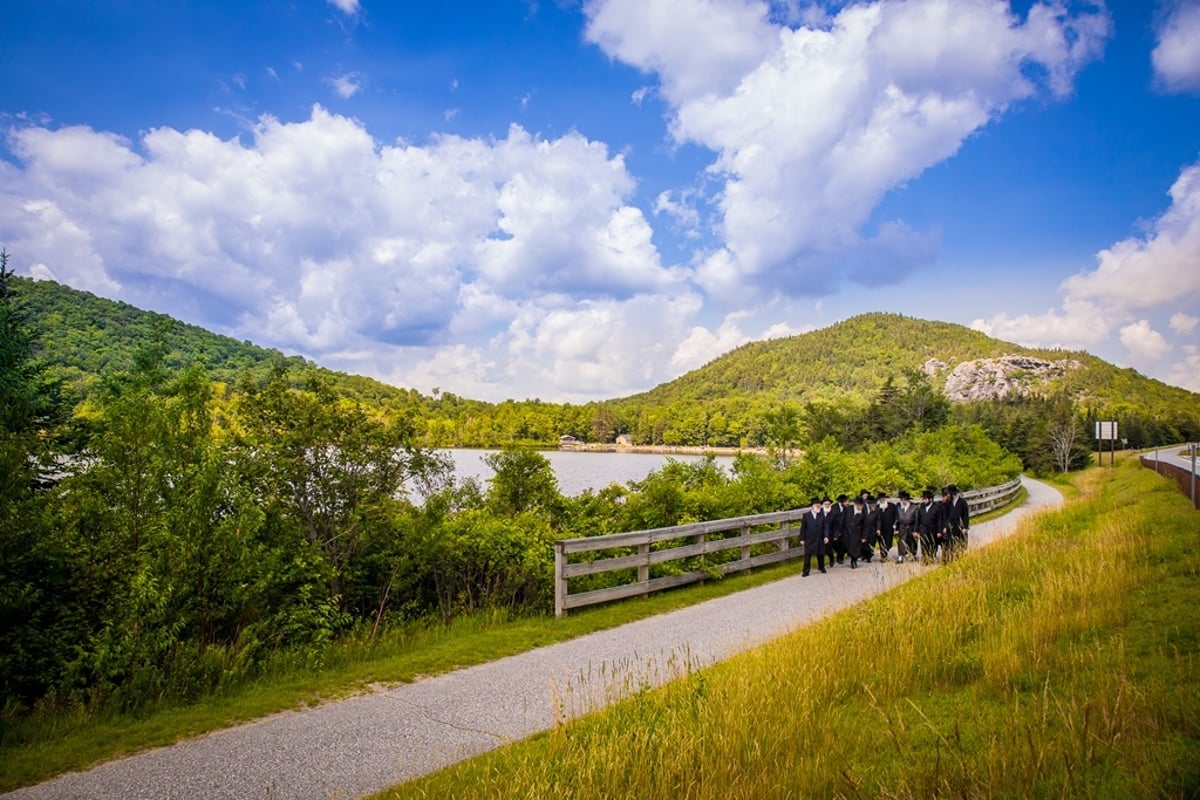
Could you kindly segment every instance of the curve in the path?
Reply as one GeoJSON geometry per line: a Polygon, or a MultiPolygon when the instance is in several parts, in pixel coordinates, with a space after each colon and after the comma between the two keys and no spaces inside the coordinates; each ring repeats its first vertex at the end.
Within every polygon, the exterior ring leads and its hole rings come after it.
{"type": "MultiPolygon", "coordinates": [[[[302,711],[291,711],[73,773],[4,796],[17,800],[277,800],[359,797],[419,776],[553,726],[560,719],[597,709],[644,685],[660,683],[691,667],[708,665],[892,587],[927,569],[914,564],[872,563],[853,570],[843,565],[805,579],[796,576],[676,611],[496,661],[302,711]]],[[[971,528],[971,547],[981,546],[1011,532],[1024,515],[1061,504],[1061,494],[1045,484],[1025,478],[1028,499],[1018,510],[971,528]]]]}

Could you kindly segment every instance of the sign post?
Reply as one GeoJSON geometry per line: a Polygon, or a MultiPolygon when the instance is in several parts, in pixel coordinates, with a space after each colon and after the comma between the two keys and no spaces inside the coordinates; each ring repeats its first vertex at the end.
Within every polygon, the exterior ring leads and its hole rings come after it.
{"type": "Polygon", "coordinates": [[[1095,424],[1095,435],[1098,445],[1098,464],[1102,466],[1103,442],[1106,440],[1110,442],[1110,448],[1111,456],[1110,465],[1115,465],[1115,444],[1117,437],[1118,429],[1118,425],[1116,421],[1097,421],[1095,424]]]}

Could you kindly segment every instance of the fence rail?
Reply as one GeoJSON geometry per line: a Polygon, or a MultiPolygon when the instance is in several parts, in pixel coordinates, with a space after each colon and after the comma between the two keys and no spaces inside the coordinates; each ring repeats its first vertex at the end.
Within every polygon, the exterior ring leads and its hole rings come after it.
{"type": "MultiPolygon", "coordinates": [[[[803,555],[803,546],[799,539],[799,522],[807,508],[601,536],[557,540],[555,547],[555,613],[560,618],[571,609],[654,592],[753,568],[786,561],[803,555]],[[570,579],[628,570],[633,581],[613,586],[574,593],[569,592],[570,579]],[[671,564],[684,559],[700,559],[700,564],[676,565],[678,572],[651,577],[651,567],[671,564]],[[704,557],[733,550],[739,551],[733,560],[707,564],[704,557]]],[[[1005,505],[1017,496],[1022,481],[1018,478],[1005,484],[961,493],[974,516],[1005,505]]]]}

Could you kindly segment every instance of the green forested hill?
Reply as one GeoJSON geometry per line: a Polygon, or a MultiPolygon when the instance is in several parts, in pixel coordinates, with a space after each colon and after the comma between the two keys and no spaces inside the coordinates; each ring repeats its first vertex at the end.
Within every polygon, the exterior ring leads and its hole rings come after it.
{"type": "MultiPolygon", "coordinates": [[[[433,446],[500,446],[513,443],[552,445],[565,433],[587,442],[608,443],[624,433],[636,444],[659,445],[762,446],[771,443],[771,426],[795,417],[800,428],[812,423],[803,414],[826,406],[860,412],[923,378],[922,366],[934,359],[944,366],[929,382],[938,390],[952,368],[963,362],[1014,355],[1079,364],[1058,378],[1027,381],[1036,396],[1066,395],[1088,416],[1118,419],[1134,446],[1200,436],[1200,396],[1112,365],[1086,353],[1026,348],[992,338],[960,325],[880,313],[864,314],[807,334],[746,344],[685,375],[638,395],[579,405],[526,400],[493,404],[442,393],[433,398],[367,378],[321,369],[303,359],[263,348],[54,283],[17,279],[17,287],[39,329],[39,354],[75,399],[87,395],[105,374],[130,369],[136,352],[157,337],[166,345],[168,367],[202,366],[213,380],[232,384],[247,373],[264,375],[278,362],[297,374],[316,370],[342,395],[391,416],[407,416],[425,444],[433,446]]],[[[983,403],[966,417],[1005,415],[1009,400],[983,403]]],[[[860,423],[852,415],[839,420],[849,427],[860,423]]]]}
{"type": "MultiPolygon", "coordinates": [[[[1011,407],[1032,404],[1035,400],[1060,396],[1068,398],[1087,419],[1117,419],[1131,447],[1200,437],[1200,395],[1116,366],[1084,352],[1028,348],[995,339],[963,326],[884,313],[860,315],[820,330],[791,337],[748,343],[693,371],[649,391],[611,403],[614,414],[629,421],[636,439],[654,435],[666,422],[662,409],[672,409],[672,425],[685,427],[693,439],[699,430],[711,437],[747,436],[752,439],[769,435],[760,423],[776,409],[794,406],[813,411],[825,408],[863,410],[915,380],[923,380],[926,362],[940,362],[928,383],[940,390],[950,373],[962,363],[1017,355],[1071,366],[1060,375],[1012,374],[1011,379],[1026,386],[1033,399],[988,399],[957,404],[957,417],[974,421],[1010,417],[1004,424],[1009,427],[1023,424],[1010,418],[1011,407]]],[[[992,378],[982,375],[976,389],[985,396],[992,378]]]]}
{"type": "Polygon", "coordinates": [[[232,384],[247,376],[263,380],[276,365],[283,365],[298,383],[304,373],[316,372],[333,385],[340,395],[388,413],[422,419],[435,416],[452,419],[488,408],[490,404],[462,399],[449,393],[436,400],[413,390],[398,388],[370,378],[323,369],[305,359],[207,331],[161,314],[142,310],[126,303],[113,301],[50,281],[36,281],[15,277],[13,283],[36,328],[37,357],[49,365],[50,373],[61,381],[69,400],[83,399],[98,386],[105,375],[131,370],[138,351],[159,340],[165,349],[165,367],[179,370],[195,365],[203,368],[212,380],[232,384]]]}
{"type": "Polygon", "coordinates": [[[51,364],[55,375],[65,382],[67,391],[77,395],[86,395],[103,375],[132,369],[137,350],[159,337],[167,349],[166,364],[169,368],[180,369],[196,364],[205,368],[215,380],[232,381],[247,371],[263,370],[275,361],[299,368],[310,366],[306,360],[219,335],[161,314],[142,310],[123,302],[112,301],[50,281],[36,281],[14,277],[14,286],[36,326],[38,357],[51,364]]]}
{"type": "Polygon", "coordinates": [[[819,330],[786,338],[748,343],[675,380],[630,399],[656,403],[724,397],[731,394],[764,393],[781,400],[830,400],[865,399],[880,389],[889,377],[898,378],[905,370],[917,369],[933,358],[952,367],[961,362],[1010,354],[1027,355],[1054,361],[1065,358],[1100,360],[1083,353],[1030,349],[995,339],[958,324],[921,320],[884,312],[860,315],[819,330]]]}

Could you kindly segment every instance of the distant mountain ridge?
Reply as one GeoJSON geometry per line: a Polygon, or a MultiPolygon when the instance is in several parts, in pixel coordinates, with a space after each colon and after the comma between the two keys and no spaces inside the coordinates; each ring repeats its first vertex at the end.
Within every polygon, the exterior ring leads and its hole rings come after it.
{"type": "Polygon", "coordinates": [[[894,378],[907,369],[917,369],[929,374],[953,401],[992,399],[1065,390],[1083,403],[1120,404],[1137,396],[1129,390],[1139,383],[1180,403],[1200,404],[1200,395],[1115,366],[1085,352],[1046,348],[1030,348],[999,340],[959,324],[924,320],[891,313],[873,312],[853,317],[818,330],[789,337],[747,343],[676,379],[629,398],[657,402],[678,399],[697,400],[730,394],[764,392],[783,400],[840,400],[866,397],[879,389],[889,376],[894,378]]]}
{"type": "Polygon", "coordinates": [[[39,332],[37,352],[74,395],[85,396],[103,373],[131,370],[136,352],[158,338],[166,348],[165,366],[174,370],[196,365],[205,369],[213,380],[231,384],[247,373],[264,374],[278,363],[290,370],[317,370],[342,387],[344,394],[392,403],[405,403],[429,399],[414,391],[399,388],[368,378],[325,369],[310,360],[218,334],[160,313],[143,310],[124,302],[110,300],[54,282],[15,277],[13,281],[39,332]]]}
{"type": "MultiPolygon", "coordinates": [[[[441,393],[434,397],[367,378],[319,368],[307,360],[219,335],[174,319],[53,283],[17,278],[17,286],[41,332],[40,354],[78,395],[85,395],[103,373],[130,369],[134,353],[158,335],[168,348],[167,366],[178,368],[198,363],[216,380],[232,384],[247,371],[261,374],[277,362],[297,370],[318,370],[349,398],[416,419],[432,444],[459,446],[494,446],[509,442],[554,443],[562,433],[593,441],[611,441],[616,433],[641,428],[643,439],[667,441],[662,430],[683,426],[682,418],[716,413],[744,420],[726,434],[731,441],[744,441],[757,416],[778,405],[822,402],[865,404],[889,379],[902,380],[906,370],[924,371],[955,403],[1066,393],[1088,410],[1113,418],[1130,414],[1170,421],[1180,429],[1200,430],[1200,395],[1115,366],[1085,352],[1030,348],[998,340],[964,326],[888,313],[866,313],[809,333],[745,344],[688,373],[639,394],[579,405],[524,400],[494,404],[441,393]]],[[[676,432],[674,443],[710,443],[706,433],[676,432]]]]}

